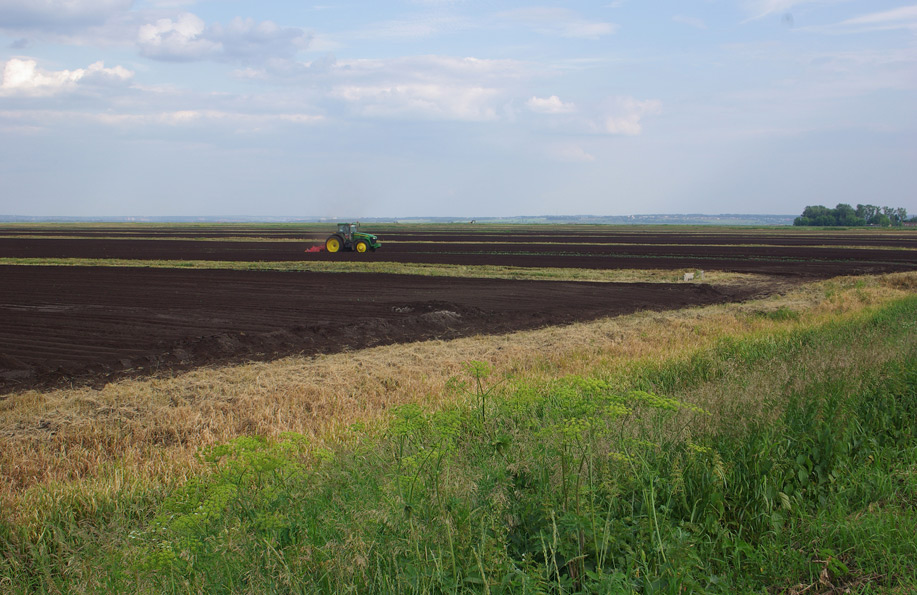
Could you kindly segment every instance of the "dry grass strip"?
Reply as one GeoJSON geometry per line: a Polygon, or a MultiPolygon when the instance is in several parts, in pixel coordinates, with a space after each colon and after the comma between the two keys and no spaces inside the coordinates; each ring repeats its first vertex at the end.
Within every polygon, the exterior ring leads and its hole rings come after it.
{"type": "Polygon", "coordinates": [[[291,430],[321,440],[339,440],[357,422],[370,427],[394,406],[412,401],[433,407],[449,398],[445,386],[450,377],[461,373],[463,362],[481,360],[491,363],[499,376],[522,375],[530,379],[549,379],[560,375],[588,373],[597,368],[612,371],[641,358],[665,359],[708,345],[718,337],[823,322],[837,316],[917,292],[917,272],[876,277],[842,278],[797,287],[785,294],[744,303],[662,312],[646,312],[591,322],[502,335],[394,345],[316,357],[290,357],[272,362],[197,370],[166,378],[124,380],[97,390],[86,388],[43,392],[27,391],[0,397],[0,502],[13,512],[34,487],[100,483],[107,490],[121,490],[126,482],[147,478],[156,481],[179,480],[194,471],[198,448],[244,435],[276,436],[291,430]],[[781,322],[759,314],[781,308],[799,313],[795,319],[781,322]]]}
{"type": "MultiPolygon", "coordinates": [[[[462,278],[493,278],[517,280],[587,281],[594,282],[623,283],[645,282],[650,283],[668,283],[681,281],[685,272],[697,272],[697,269],[589,269],[550,267],[541,268],[494,265],[463,265],[406,263],[390,261],[355,262],[351,261],[279,261],[273,262],[239,261],[93,259],[81,258],[0,258],[0,265],[23,266],[72,266],[193,269],[334,273],[377,273],[462,278]]],[[[779,282],[778,278],[768,275],[714,271],[705,271],[703,282],[713,285],[749,285],[770,287],[779,282]]]]}

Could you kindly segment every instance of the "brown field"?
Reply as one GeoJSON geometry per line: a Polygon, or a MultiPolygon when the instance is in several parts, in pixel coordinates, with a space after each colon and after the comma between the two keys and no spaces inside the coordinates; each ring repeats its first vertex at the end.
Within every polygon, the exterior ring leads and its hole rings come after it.
{"type": "Polygon", "coordinates": [[[740,300],[755,294],[755,287],[699,284],[624,283],[620,284],[433,277],[381,274],[198,270],[136,268],[0,266],[0,294],[0,391],[84,381],[100,384],[119,376],[187,369],[195,366],[268,359],[294,354],[313,355],[401,342],[506,332],[556,325],[645,310],[662,310],[740,300]]]}
{"type": "Polygon", "coordinates": [[[744,300],[781,291],[799,281],[855,274],[874,274],[917,270],[917,232],[799,232],[795,230],[639,230],[627,228],[566,227],[460,228],[373,228],[384,242],[381,251],[365,254],[305,253],[322,234],[311,228],[179,226],[42,227],[0,226],[0,259],[125,259],[137,263],[171,261],[295,262],[370,264],[377,270],[387,264],[462,265],[471,277],[476,266],[602,270],[629,269],[699,270],[754,274],[756,280],[730,283],[597,283],[467,278],[361,273],[284,272],[88,266],[0,266],[0,394],[30,388],[80,384],[99,386],[119,377],[171,373],[204,365],[264,361],[290,355],[312,355],[396,343],[518,331],[649,310],[663,310],[744,300]]]}
{"type": "Polygon", "coordinates": [[[310,226],[295,230],[251,227],[173,227],[84,229],[64,227],[51,229],[22,226],[0,227],[0,258],[76,258],[146,260],[190,260],[256,262],[306,261],[311,262],[385,262],[474,266],[499,266],[598,269],[699,269],[795,277],[824,278],[849,274],[873,274],[917,269],[917,233],[879,230],[811,231],[754,229],[747,231],[649,228],[638,232],[626,227],[553,227],[521,226],[502,228],[463,226],[427,229],[388,225],[365,229],[379,234],[384,246],[376,253],[304,253],[304,249],[322,242],[328,231],[310,226]]]}

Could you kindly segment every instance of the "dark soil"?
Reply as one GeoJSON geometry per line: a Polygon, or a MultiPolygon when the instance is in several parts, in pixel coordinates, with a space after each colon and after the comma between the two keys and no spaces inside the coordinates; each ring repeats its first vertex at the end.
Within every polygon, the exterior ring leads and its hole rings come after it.
{"type": "Polygon", "coordinates": [[[659,310],[739,300],[749,297],[755,289],[723,289],[704,284],[616,284],[445,278],[398,275],[264,272],[130,268],[0,266],[0,392],[65,384],[102,384],[116,377],[167,372],[205,365],[268,359],[294,354],[319,354],[399,342],[505,332],[567,323],[644,310],[659,310]]]}
{"type": "MultiPolygon", "coordinates": [[[[450,226],[445,228],[384,224],[376,226],[363,226],[366,231],[379,234],[384,241],[401,242],[476,242],[499,243],[506,242],[536,244],[552,243],[575,244],[606,243],[633,243],[647,245],[749,244],[783,246],[857,246],[917,248],[917,230],[860,228],[856,229],[815,229],[751,228],[739,230],[735,228],[673,228],[669,230],[657,227],[599,226],[567,226],[511,225],[498,228],[494,226],[450,226]]],[[[170,239],[195,239],[256,238],[282,240],[325,237],[332,231],[333,224],[316,230],[316,226],[293,226],[275,229],[268,226],[194,225],[147,225],[132,227],[121,224],[94,227],[0,224],[0,235],[8,237],[48,237],[63,236],[90,239],[118,238],[123,239],[153,238],[170,239]]]]}
{"type": "Polygon", "coordinates": [[[420,229],[395,225],[367,230],[379,234],[384,246],[373,254],[305,252],[323,234],[312,229],[260,226],[0,226],[0,257],[270,262],[291,261],[355,261],[560,268],[714,270],[771,275],[769,287],[716,288],[700,283],[660,284],[605,284],[465,279],[389,275],[292,273],[179,269],[0,266],[0,392],[73,383],[100,384],[121,376],[164,373],[205,365],[268,359],[294,354],[318,354],[405,341],[507,332],[633,312],[741,300],[806,279],[917,270],[917,232],[866,230],[666,230],[622,227],[536,227],[420,229]]]}
{"type": "MultiPolygon", "coordinates": [[[[851,274],[874,274],[917,269],[917,233],[816,232],[811,233],[750,231],[746,234],[734,232],[704,233],[615,231],[572,233],[568,230],[556,231],[491,233],[429,232],[423,233],[396,231],[381,236],[383,247],[372,254],[305,252],[315,241],[218,241],[219,233],[242,237],[297,238],[296,232],[237,229],[226,231],[199,229],[192,232],[179,228],[145,230],[145,237],[161,236],[162,240],[139,239],[113,231],[66,231],[66,235],[97,234],[69,239],[26,237],[0,237],[0,257],[231,261],[256,262],[357,260],[401,263],[606,269],[698,269],[812,278],[823,278],[851,274]],[[193,232],[198,239],[181,238],[193,232]]],[[[16,228],[15,232],[0,228],[0,235],[40,235],[26,228],[16,228]]],[[[299,237],[316,237],[316,233],[303,230],[299,237]]]]}

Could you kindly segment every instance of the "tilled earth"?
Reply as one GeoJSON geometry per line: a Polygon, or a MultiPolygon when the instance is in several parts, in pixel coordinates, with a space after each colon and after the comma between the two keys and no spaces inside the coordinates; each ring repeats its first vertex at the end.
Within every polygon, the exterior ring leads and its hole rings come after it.
{"type": "Polygon", "coordinates": [[[452,278],[378,274],[295,273],[131,268],[0,266],[0,392],[65,383],[103,383],[118,376],[146,374],[212,364],[268,359],[297,353],[317,354],[406,341],[507,332],[647,310],[659,310],[740,300],[751,296],[753,288],[715,288],[707,284],[597,283],[452,278]]]}
{"type": "Polygon", "coordinates": [[[383,249],[371,254],[307,252],[303,249],[322,244],[316,233],[249,229],[200,228],[194,231],[150,230],[128,232],[116,230],[66,231],[66,237],[51,236],[51,232],[20,227],[11,230],[0,228],[0,257],[231,261],[246,262],[317,261],[364,261],[430,264],[608,269],[700,269],[797,277],[822,278],[850,274],[874,274],[917,269],[917,233],[798,232],[766,233],[755,230],[748,232],[691,233],[655,231],[634,232],[625,227],[599,231],[544,230],[537,232],[476,233],[391,231],[382,235],[383,249]]]}
{"type": "Polygon", "coordinates": [[[514,331],[628,313],[743,300],[803,279],[917,269],[917,233],[640,231],[627,228],[559,229],[530,227],[488,232],[378,230],[384,245],[377,253],[305,253],[322,239],[313,232],[252,227],[159,227],[59,228],[12,226],[0,230],[0,257],[161,260],[260,261],[359,260],[383,262],[607,269],[700,269],[763,274],[781,279],[772,286],[711,286],[701,282],[669,284],[560,282],[428,277],[396,275],[57,266],[0,266],[0,392],[64,384],[100,384],[121,376],[168,372],[205,365],[268,359],[294,354],[318,354],[398,342],[514,331]]]}

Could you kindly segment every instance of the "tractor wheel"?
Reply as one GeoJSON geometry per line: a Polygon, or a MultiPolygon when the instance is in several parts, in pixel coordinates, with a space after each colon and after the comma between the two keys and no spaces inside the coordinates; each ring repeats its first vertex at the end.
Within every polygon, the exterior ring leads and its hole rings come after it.
{"type": "Polygon", "coordinates": [[[334,253],[338,252],[342,249],[343,243],[342,239],[338,235],[333,235],[328,238],[325,243],[326,250],[330,253],[334,253]]]}
{"type": "Polygon", "coordinates": [[[359,241],[355,243],[355,250],[359,253],[363,253],[367,252],[369,246],[367,242],[362,240],[359,241]]]}

